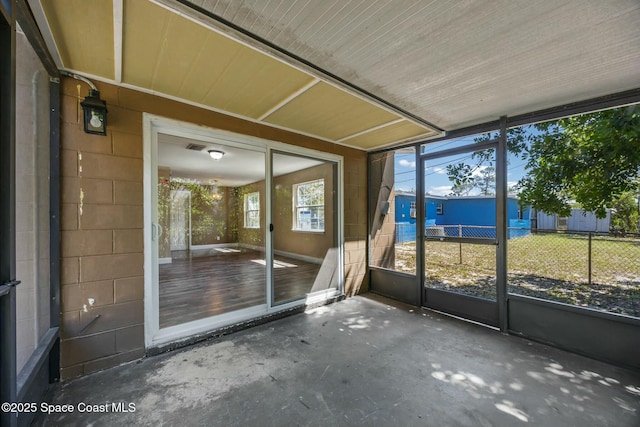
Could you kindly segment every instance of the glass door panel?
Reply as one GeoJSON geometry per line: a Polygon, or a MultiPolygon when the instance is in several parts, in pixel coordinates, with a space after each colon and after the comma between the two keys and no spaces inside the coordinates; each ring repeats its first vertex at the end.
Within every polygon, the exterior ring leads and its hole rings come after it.
{"type": "Polygon", "coordinates": [[[496,302],[496,211],[495,180],[495,148],[488,148],[478,151],[457,152],[441,157],[436,154],[424,160],[425,216],[424,261],[425,276],[424,283],[425,287],[488,300],[496,302]]]}
{"type": "Polygon", "coordinates": [[[336,289],[339,282],[338,276],[337,201],[335,200],[337,184],[337,163],[318,159],[274,152],[272,156],[272,230],[273,258],[272,263],[273,273],[272,301],[274,305],[303,298],[312,293],[336,289]]]}
{"type": "Polygon", "coordinates": [[[265,153],[232,145],[207,143],[174,136],[158,134],[157,243],[158,249],[159,325],[161,329],[266,304],[265,217],[265,153]],[[212,149],[223,154],[218,160],[210,155],[212,149]]]}
{"type": "MultiPolygon", "coordinates": [[[[17,32],[16,37],[16,63],[15,172],[15,223],[16,243],[15,249],[16,279],[22,283],[15,287],[16,297],[16,369],[18,373],[24,368],[30,369],[28,362],[49,330],[51,301],[50,286],[50,271],[51,265],[49,256],[50,234],[50,121],[50,88],[49,76],[34,50],[24,34],[17,32]]],[[[12,207],[2,206],[6,210],[12,207]]]]}

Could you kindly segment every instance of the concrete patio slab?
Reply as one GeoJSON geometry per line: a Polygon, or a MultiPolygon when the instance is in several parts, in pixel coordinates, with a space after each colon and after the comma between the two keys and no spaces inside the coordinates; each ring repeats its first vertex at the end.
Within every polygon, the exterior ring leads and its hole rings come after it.
{"type": "Polygon", "coordinates": [[[189,347],[107,370],[58,386],[51,404],[67,406],[72,412],[41,416],[36,424],[48,426],[112,426],[125,425],[148,426],[490,426],[640,426],[640,373],[613,366],[516,337],[503,335],[498,331],[368,294],[350,299],[189,347]]]}

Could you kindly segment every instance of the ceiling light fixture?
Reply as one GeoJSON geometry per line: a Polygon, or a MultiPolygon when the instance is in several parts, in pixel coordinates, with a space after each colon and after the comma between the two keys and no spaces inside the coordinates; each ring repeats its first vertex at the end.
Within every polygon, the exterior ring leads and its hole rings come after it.
{"type": "Polygon", "coordinates": [[[212,159],[216,160],[220,160],[223,156],[225,154],[223,151],[217,150],[208,150],[208,152],[212,159]]]}

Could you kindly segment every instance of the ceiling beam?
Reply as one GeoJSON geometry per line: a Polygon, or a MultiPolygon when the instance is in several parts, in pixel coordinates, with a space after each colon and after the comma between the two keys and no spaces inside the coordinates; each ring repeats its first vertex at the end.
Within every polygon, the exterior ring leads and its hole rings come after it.
{"type": "Polygon", "coordinates": [[[123,0],[113,0],[113,14],[114,36],[114,81],[119,84],[122,82],[122,67],[123,49],[122,51],[123,43],[123,0]]]}
{"type": "Polygon", "coordinates": [[[263,114],[257,120],[262,121],[275,112],[293,100],[298,97],[321,81],[315,77],[314,79],[278,103],[263,114]]]}
{"type": "Polygon", "coordinates": [[[360,136],[370,132],[376,131],[383,128],[405,121],[407,119],[399,118],[370,128],[363,130],[345,137],[338,139],[337,142],[343,142],[346,140],[360,136]]]}
{"type": "MultiPolygon", "coordinates": [[[[38,31],[41,35],[47,48],[49,54],[53,61],[57,69],[62,69],[63,67],[62,61],[54,39],[50,27],[43,10],[40,0],[27,0],[29,8],[37,26],[38,31]]],[[[26,7],[24,4],[21,8],[26,7]]]]}

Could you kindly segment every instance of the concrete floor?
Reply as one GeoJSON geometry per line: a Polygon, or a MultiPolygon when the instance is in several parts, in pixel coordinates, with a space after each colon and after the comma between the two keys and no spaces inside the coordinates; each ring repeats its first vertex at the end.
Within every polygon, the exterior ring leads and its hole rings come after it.
{"type": "Polygon", "coordinates": [[[72,414],[54,414],[38,421],[39,425],[152,426],[441,426],[640,426],[640,374],[455,319],[367,294],[184,349],[152,357],[95,374],[61,385],[55,393],[53,403],[75,405],[72,414]],[[79,403],[108,406],[113,402],[133,403],[136,412],[122,413],[79,413],[79,403]]]}

